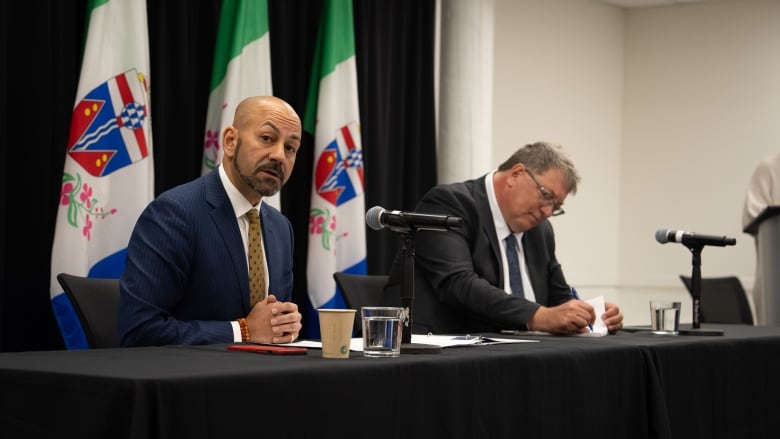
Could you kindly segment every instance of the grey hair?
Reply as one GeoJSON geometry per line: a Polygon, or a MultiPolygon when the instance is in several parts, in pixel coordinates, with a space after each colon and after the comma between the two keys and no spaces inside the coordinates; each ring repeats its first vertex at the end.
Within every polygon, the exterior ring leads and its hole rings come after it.
{"type": "Polygon", "coordinates": [[[499,166],[498,171],[504,171],[508,170],[518,163],[524,164],[533,174],[541,174],[546,172],[551,169],[558,169],[564,176],[567,192],[572,195],[576,193],[578,184],[581,178],[573,163],[563,150],[560,145],[547,142],[536,142],[524,146],[515,151],[508,159],[499,166]]]}

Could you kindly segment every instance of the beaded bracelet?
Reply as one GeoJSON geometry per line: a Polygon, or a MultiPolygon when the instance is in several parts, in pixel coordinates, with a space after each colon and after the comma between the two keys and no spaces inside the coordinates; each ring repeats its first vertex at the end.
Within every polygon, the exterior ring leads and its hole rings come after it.
{"type": "Polygon", "coordinates": [[[240,328],[242,340],[244,342],[246,342],[250,340],[250,338],[248,326],[245,318],[240,318],[236,321],[238,321],[240,328]]]}

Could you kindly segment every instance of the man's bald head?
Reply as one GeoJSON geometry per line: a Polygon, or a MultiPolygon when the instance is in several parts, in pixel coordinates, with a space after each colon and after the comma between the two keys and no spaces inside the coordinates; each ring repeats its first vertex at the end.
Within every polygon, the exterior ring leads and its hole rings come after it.
{"type": "Polygon", "coordinates": [[[237,128],[241,129],[247,122],[258,110],[263,111],[273,111],[287,113],[291,117],[297,120],[300,127],[300,119],[294,109],[285,101],[274,96],[254,96],[242,100],[237,106],[234,114],[233,125],[237,128]]]}

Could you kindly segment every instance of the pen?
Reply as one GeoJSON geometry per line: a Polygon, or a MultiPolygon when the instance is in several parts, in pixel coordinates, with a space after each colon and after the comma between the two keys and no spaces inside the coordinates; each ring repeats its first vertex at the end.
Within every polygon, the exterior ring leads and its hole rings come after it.
{"type": "MultiPolygon", "coordinates": [[[[571,292],[573,297],[578,300],[581,300],[578,295],[576,288],[572,287],[571,288],[571,292]]],[[[588,327],[591,332],[593,332],[593,328],[591,324],[589,324],[588,327]]]]}

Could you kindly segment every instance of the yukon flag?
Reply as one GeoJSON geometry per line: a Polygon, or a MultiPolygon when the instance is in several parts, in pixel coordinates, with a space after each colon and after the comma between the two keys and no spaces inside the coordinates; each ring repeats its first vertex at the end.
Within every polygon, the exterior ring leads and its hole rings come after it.
{"type": "MultiPolygon", "coordinates": [[[[240,101],[247,97],[262,95],[272,95],[272,83],[270,63],[270,47],[267,0],[225,0],[222,4],[215,51],[204,142],[204,151],[202,167],[202,174],[206,174],[220,164],[223,155],[221,134],[227,126],[231,125],[236,107],[240,101]]],[[[279,194],[264,199],[264,201],[279,209],[279,194]]]]}
{"type": "Polygon", "coordinates": [[[149,66],[146,2],[134,0],[89,0],[87,8],[87,32],[82,65],[68,139],[52,253],[50,287],[53,310],[67,349],[87,348],[86,338],[71,305],[55,277],[61,273],[100,278],[119,278],[124,269],[126,249],[131,232],[140,213],[154,197],[151,122],[148,96],[149,66]]]}
{"type": "Polygon", "coordinates": [[[307,283],[311,308],[307,314],[307,333],[309,338],[319,338],[318,308],[344,308],[344,302],[332,276],[337,271],[359,274],[366,274],[366,257],[364,184],[353,23],[352,0],[327,0],[323,9],[304,119],[304,130],[314,135],[314,162],[307,260],[307,283]]]}

